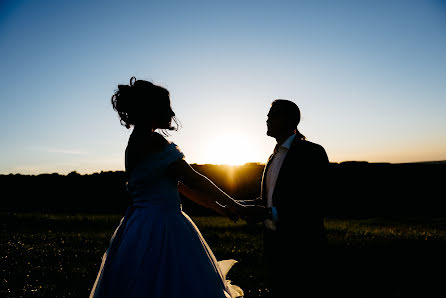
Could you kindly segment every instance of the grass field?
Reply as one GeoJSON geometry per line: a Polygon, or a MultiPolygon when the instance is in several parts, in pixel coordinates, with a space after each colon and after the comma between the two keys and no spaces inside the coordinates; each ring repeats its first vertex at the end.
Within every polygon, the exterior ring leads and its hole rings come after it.
{"type": "MultiPolygon", "coordinates": [[[[359,220],[327,219],[325,223],[328,233],[330,258],[336,260],[326,274],[337,281],[331,284],[334,293],[342,293],[346,296],[357,297],[405,297],[419,292],[422,297],[446,297],[443,285],[445,281],[446,227],[446,219],[419,220],[419,218],[393,219],[374,218],[359,220]]],[[[0,297],[87,297],[96,277],[102,255],[107,247],[111,236],[121,217],[120,215],[9,213],[2,212],[0,216],[1,231],[0,262],[1,277],[0,297]]],[[[232,258],[239,261],[230,272],[228,278],[245,290],[245,297],[268,297],[268,290],[265,284],[265,273],[261,263],[262,255],[262,229],[261,225],[249,226],[242,221],[235,223],[221,217],[193,217],[194,220],[218,259],[232,258]]]]}

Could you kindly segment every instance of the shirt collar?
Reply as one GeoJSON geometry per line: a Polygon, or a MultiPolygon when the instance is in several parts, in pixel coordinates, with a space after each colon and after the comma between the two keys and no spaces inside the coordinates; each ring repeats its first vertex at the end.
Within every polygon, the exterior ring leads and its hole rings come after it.
{"type": "Polygon", "coordinates": [[[294,134],[293,134],[279,147],[283,147],[288,150],[289,150],[294,139],[296,135],[294,134]]]}

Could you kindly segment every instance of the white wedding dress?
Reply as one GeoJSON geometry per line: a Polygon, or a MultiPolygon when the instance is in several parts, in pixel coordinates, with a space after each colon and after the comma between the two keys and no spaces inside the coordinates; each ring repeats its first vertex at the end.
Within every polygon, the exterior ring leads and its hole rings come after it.
{"type": "Polygon", "coordinates": [[[243,297],[243,290],[226,280],[226,274],[236,261],[228,260],[217,262],[211,250],[194,223],[181,209],[176,180],[167,175],[167,168],[171,163],[185,157],[174,144],[169,142],[161,152],[155,153],[143,160],[132,172],[128,182],[128,190],[132,199],[132,204],[127,210],[119,225],[112,236],[109,247],[102,258],[102,263],[91,293],[89,297],[121,297],[180,298],[225,298],[243,297]]]}

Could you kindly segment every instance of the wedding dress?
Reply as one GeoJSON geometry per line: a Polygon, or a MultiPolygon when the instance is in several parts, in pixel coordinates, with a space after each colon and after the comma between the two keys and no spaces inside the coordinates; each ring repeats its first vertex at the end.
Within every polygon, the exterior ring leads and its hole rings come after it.
{"type": "Polygon", "coordinates": [[[167,175],[167,167],[173,162],[185,157],[174,143],[168,143],[161,152],[152,154],[141,162],[131,173],[127,187],[133,203],[127,210],[111,239],[110,244],[102,259],[102,263],[91,293],[89,297],[111,297],[192,298],[231,298],[243,296],[243,290],[226,280],[226,274],[236,261],[230,260],[218,262],[193,221],[181,210],[179,194],[177,188],[177,180],[167,175]]]}

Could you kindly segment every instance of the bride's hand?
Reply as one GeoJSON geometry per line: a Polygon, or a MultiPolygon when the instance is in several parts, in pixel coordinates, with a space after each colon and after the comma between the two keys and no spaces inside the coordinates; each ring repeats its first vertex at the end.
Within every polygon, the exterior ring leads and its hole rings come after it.
{"type": "Polygon", "coordinates": [[[231,204],[228,206],[227,206],[230,211],[235,214],[239,217],[243,217],[246,212],[246,206],[240,203],[236,200],[233,200],[232,204],[231,204]]]}
{"type": "Polygon", "coordinates": [[[217,202],[215,202],[215,208],[214,208],[216,212],[223,216],[228,217],[231,221],[236,222],[238,221],[239,217],[239,215],[230,208],[229,208],[226,206],[224,206],[217,202]]]}
{"type": "Polygon", "coordinates": [[[239,216],[249,223],[255,223],[260,222],[267,218],[268,214],[268,208],[265,207],[260,205],[246,205],[245,208],[246,208],[244,213],[239,216]]]}
{"type": "Polygon", "coordinates": [[[229,218],[230,220],[234,222],[234,223],[238,221],[239,217],[239,215],[235,213],[230,209],[226,207],[222,207],[220,214],[224,216],[229,218]]]}
{"type": "Polygon", "coordinates": [[[235,223],[238,221],[239,217],[239,215],[238,215],[235,213],[234,213],[228,209],[225,210],[227,210],[227,214],[226,215],[229,219],[235,223]]]}

